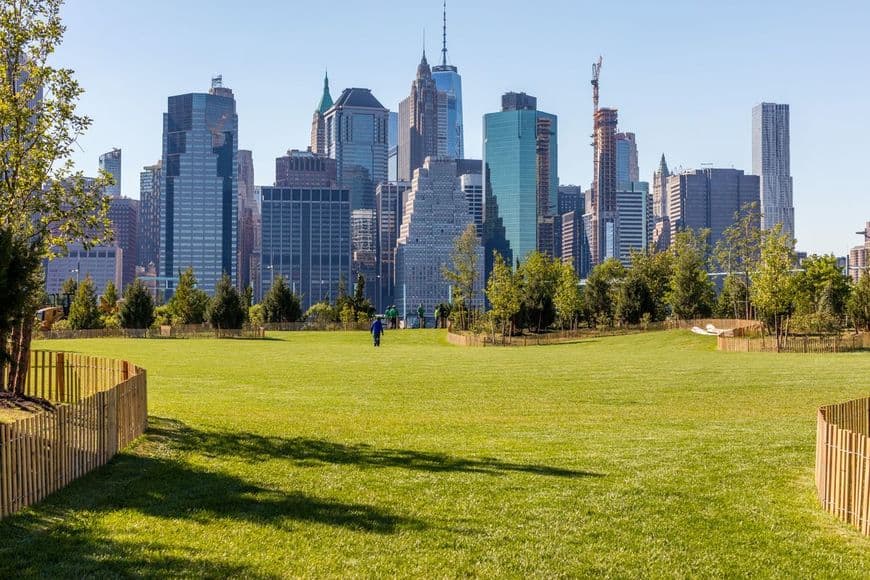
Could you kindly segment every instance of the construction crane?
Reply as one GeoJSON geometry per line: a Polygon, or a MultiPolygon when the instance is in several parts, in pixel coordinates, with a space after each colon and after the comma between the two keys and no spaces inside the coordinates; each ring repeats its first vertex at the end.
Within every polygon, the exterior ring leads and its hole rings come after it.
{"type": "Polygon", "coordinates": [[[594,112],[597,113],[599,106],[599,77],[603,61],[603,57],[599,56],[597,62],[593,64],[593,71],[591,83],[593,88],[593,98],[594,112]]]}

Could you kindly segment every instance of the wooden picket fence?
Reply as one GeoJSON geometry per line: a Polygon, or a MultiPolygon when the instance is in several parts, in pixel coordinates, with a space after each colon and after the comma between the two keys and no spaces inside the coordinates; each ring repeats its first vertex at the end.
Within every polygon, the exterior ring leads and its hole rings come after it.
{"type": "Polygon", "coordinates": [[[830,353],[851,352],[870,349],[870,333],[824,336],[791,336],[782,338],[777,349],[776,337],[770,336],[764,336],[760,338],[721,336],[717,338],[717,350],[728,352],[768,352],[817,354],[830,353]]]}
{"type": "Polygon", "coordinates": [[[863,398],[820,408],[818,412],[815,474],[816,486],[820,503],[825,510],[857,528],[865,535],[870,535],[870,398],[863,398]]]}
{"type": "Polygon", "coordinates": [[[108,461],[118,452],[144,433],[147,426],[147,380],[145,370],[128,362],[71,353],[32,350],[26,395],[47,399],[55,403],[55,408],[9,424],[0,423],[0,519],[37,502],[108,461]]]}

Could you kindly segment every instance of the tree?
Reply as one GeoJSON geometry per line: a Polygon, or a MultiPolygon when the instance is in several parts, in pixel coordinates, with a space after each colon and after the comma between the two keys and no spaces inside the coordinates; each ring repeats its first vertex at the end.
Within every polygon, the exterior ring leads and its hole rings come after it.
{"type": "Polygon", "coordinates": [[[122,328],[131,329],[146,329],[151,327],[155,320],[155,311],[154,302],[151,294],[138,277],[134,282],[125,289],[124,296],[124,300],[119,313],[120,324],[122,328]]]}
{"type": "Polygon", "coordinates": [[[576,329],[578,321],[583,309],[583,299],[578,278],[571,263],[558,264],[559,274],[554,297],[554,303],[557,316],[563,329],[567,326],[572,330],[576,329]]]}
{"type": "Polygon", "coordinates": [[[718,308],[720,314],[726,312],[735,318],[751,319],[753,317],[750,291],[752,280],[751,274],[757,269],[760,256],[762,239],[761,216],[758,202],[744,204],[734,216],[734,223],[723,231],[722,235],[714,250],[715,261],[723,271],[727,273],[726,281],[720,294],[718,308]],[[731,301],[727,309],[725,301],[731,301]]]}
{"type": "Polygon", "coordinates": [[[196,287],[197,281],[192,266],[179,273],[179,282],[169,303],[169,308],[172,315],[174,324],[200,324],[204,322],[209,303],[209,298],[207,294],[196,287]]]}
{"type": "MultiPolygon", "coordinates": [[[[37,258],[36,265],[32,265],[31,276],[38,277],[42,260],[64,253],[69,243],[81,240],[86,247],[107,241],[111,236],[107,218],[109,200],[103,193],[105,186],[113,182],[106,172],[93,180],[86,180],[81,172],[75,173],[70,156],[77,141],[91,124],[90,118],[77,114],[76,104],[83,91],[73,77],[73,71],[50,66],[49,61],[62,40],[65,29],[60,18],[62,0],[6,0],[0,7],[0,56],[3,73],[0,77],[0,227],[27,245],[37,258]]],[[[0,387],[22,392],[27,368],[36,302],[28,299],[22,306],[25,310],[16,319],[21,322],[10,328],[0,328],[0,335],[12,335],[12,357],[19,370],[9,383],[0,387]]]]}
{"type": "Polygon", "coordinates": [[[684,320],[708,317],[712,312],[715,295],[715,289],[707,274],[706,265],[707,246],[706,239],[709,234],[706,230],[696,233],[691,229],[677,233],[671,247],[673,264],[667,300],[673,314],[676,318],[684,320]]]}
{"type": "Polygon", "coordinates": [[[117,309],[118,296],[116,287],[113,281],[109,280],[106,285],[104,292],[100,298],[99,305],[100,312],[105,315],[112,315],[116,313],[117,309]]]}
{"type": "Polygon", "coordinates": [[[79,284],[75,297],[71,305],[68,319],[71,330],[79,330],[96,329],[102,327],[102,322],[98,305],[95,287],[92,280],[89,275],[86,279],[79,284]]]}
{"type": "Polygon", "coordinates": [[[351,300],[351,306],[353,311],[354,319],[359,318],[359,314],[363,314],[367,317],[371,316],[374,312],[374,307],[369,299],[365,295],[365,290],[366,280],[362,273],[358,273],[356,283],[354,289],[354,294],[351,300]]]}
{"type": "Polygon", "coordinates": [[[622,263],[614,258],[608,258],[600,264],[594,267],[587,278],[586,288],[584,294],[584,302],[586,309],[586,317],[592,325],[606,325],[611,327],[614,323],[615,311],[619,293],[619,288],[626,275],[626,270],[622,263]]]}
{"type": "Polygon", "coordinates": [[[452,286],[453,311],[457,313],[458,326],[462,330],[467,330],[468,326],[467,313],[467,304],[473,299],[475,292],[475,286],[479,277],[479,255],[480,243],[477,235],[476,228],[473,224],[469,224],[462,234],[456,238],[451,258],[453,268],[443,267],[443,276],[452,286]]]}
{"type": "Polygon", "coordinates": [[[773,327],[775,333],[777,351],[781,346],[781,340],[786,330],[787,320],[792,311],[794,294],[793,272],[795,257],[792,240],[780,231],[782,226],[778,225],[765,232],[761,251],[759,267],[752,275],[751,298],[768,327],[773,327]]]}
{"type": "Polygon", "coordinates": [[[242,298],[225,272],[216,286],[215,294],[208,307],[207,315],[209,323],[216,329],[240,329],[244,325],[246,314],[242,298]]]}
{"type": "Polygon", "coordinates": [[[645,252],[631,251],[631,268],[629,273],[638,278],[645,285],[651,301],[650,305],[643,309],[642,315],[649,314],[649,320],[659,321],[666,320],[668,313],[667,294],[669,287],[673,264],[673,255],[668,252],[645,252]]]}
{"type": "Polygon", "coordinates": [[[615,312],[615,317],[622,323],[635,325],[644,320],[653,320],[656,308],[652,294],[646,282],[634,268],[628,270],[626,275],[619,288],[615,312]]]}
{"type": "Polygon", "coordinates": [[[848,301],[848,311],[854,323],[856,331],[864,330],[870,332],[870,272],[864,272],[855,285],[848,301]]]}
{"type": "Polygon", "coordinates": [[[69,278],[64,281],[61,287],[61,293],[74,297],[76,293],[78,286],[78,282],[73,278],[69,278]]]}
{"type": "Polygon", "coordinates": [[[264,322],[271,323],[278,323],[295,322],[299,320],[301,316],[301,306],[299,298],[293,293],[286,283],[284,277],[279,275],[275,279],[269,291],[264,298],[262,304],[262,314],[264,322]]]}
{"type": "Polygon", "coordinates": [[[812,255],[802,261],[801,268],[794,276],[794,314],[796,325],[806,331],[819,333],[836,331],[841,328],[845,317],[850,290],[849,278],[843,274],[837,263],[837,259],[833,255],[823,256],[812,255]]]}
{"type": "Polygon", "coordinates": [[[540,332],[554,323],[556,315],[554,303],[555,291],[559,272],[555,261],[541,252],[535,251],[529,253],[526,259],[518,268],[518,276],[522,281],[521,290],[523,299],[522,303],[526,316],[525,325],[540,332]]]}
{"type": "MultiPolygon", "coordinates": [[[[18,239],[8,230],[0,229],[0,382],[3,381],[5,365],[12,361],[13,354],[10,348],[9,341],[12,329],[21,324],[26,304],[36,291],[35,287],[39,280],[34,280],[39,263],[37,256],[26,243],[18,239]]],[[[4,390],[5,385],[0,385],[0,390],[4,390]]]]}
{"type": "Polygon", "coordinates": [[[491,307],[491,315],[494,322],[501,325],[501,336],[506,335],[508,330],[507,326],[511,319],[520,311],[522,296],[513,273],[499,252],[493,250],[493,267],[487,282],[486,295],[491,307]]]}

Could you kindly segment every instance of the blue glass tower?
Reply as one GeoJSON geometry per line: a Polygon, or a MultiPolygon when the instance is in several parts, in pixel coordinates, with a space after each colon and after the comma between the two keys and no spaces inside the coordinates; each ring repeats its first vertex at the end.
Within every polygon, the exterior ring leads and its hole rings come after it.
{"type": "Polygon", "coordinates": [[[447,64],[446,19],[446,2],[445,0],[443,14],[443,33],[442,56],[441,64],[432,67],[432,77],[438,90],[447,94],[447,156],[457,159],[464,159],[462,92],[462,81],[456,66],[447,64]]]}
{"type": "MultiPolygon", "coordinates": [[[[524,260],[529,253],[539,248],[539,232],[539,221],[555,213],[558,188],[557,163],[557,116],[536,110],[536,99],[523,93],[508,93],[502,97],[502,111],[484,115],[484,166],[487,172],[485,197],[497,203],[499,216],[493,216],[487,210],[487,219],[500,218],[508,248],[514,260],[524,260]]],[[[487,254],[495,248],[487,247],[487,254]]]]}
{"type": "Polygon", "coordinates": [[[222,86],[220,77],[215,77],[210,93],[193,93],[169,97],[168,110],[164,117],[163,146],[163,187],[160,211],[161,250],[159,271],[161,276],[177,277],[179,271],[192,267],[202,290],[212,293],[221,275],[227,272],[235,283],[237,246],[238,122],[233,92],[222,86]]]}

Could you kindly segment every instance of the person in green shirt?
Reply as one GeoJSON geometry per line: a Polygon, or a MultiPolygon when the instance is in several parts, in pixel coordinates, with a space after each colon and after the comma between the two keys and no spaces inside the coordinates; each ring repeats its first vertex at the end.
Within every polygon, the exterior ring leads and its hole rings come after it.
{"type": "Polygon", "coordinates": [[[423,329],[425,328],[425,311],[424,307],[421,303],[417,310],[418,318],[420,322],[420,328],[423,329]]]}

